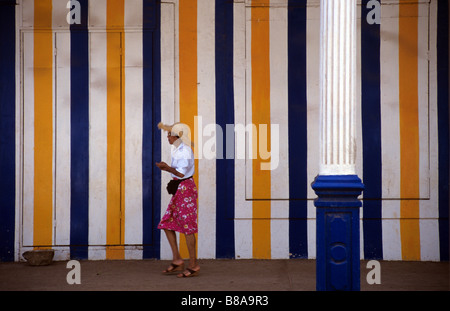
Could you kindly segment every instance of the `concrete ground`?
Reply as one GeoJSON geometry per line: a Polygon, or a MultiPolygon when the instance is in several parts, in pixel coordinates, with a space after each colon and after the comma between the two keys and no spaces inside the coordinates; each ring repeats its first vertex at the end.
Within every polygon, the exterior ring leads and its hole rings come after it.
{"type": "MultiPolygon", "coordinates": [[[[289,260],[200,260],[201,269],[200,276],[182,279],[175,276],[164,275],[160,272],[169,265],[170,261],[150,260],[108,261],[80,261],[81,271],[81,284],[69,285],[66,280],[67,274],[73,270],[66,268],[67,262],[54,262],[48,266],[31,266],[24,262],[14,263],[0,263],[0,291],[155,291],[315,291],[316,277],[316,260],[293,259],[289,260]]],[[[366,268],[367,261],[361,261],[361,291],[449,291],[449,262],[408,262],[380,261],[380,284],[369,285],[366,280],[367,274],[372,270],[366,268]]]]}

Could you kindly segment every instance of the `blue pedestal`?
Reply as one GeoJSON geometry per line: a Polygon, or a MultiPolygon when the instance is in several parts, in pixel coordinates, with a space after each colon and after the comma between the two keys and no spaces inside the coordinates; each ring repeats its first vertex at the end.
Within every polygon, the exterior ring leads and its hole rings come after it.
{"type": "Polygon", "coordinates": [[[318,197],[315,201],[316,211],[316,245],[317,249],[316,272],[316,287],[317,291],[340,290],[351,290],[356,291],[360,290],[360,254],[359,209],[362,205],[358,197],[362,193],[364,186],[357,175],[341,175],[323,176],[319,175],[311,185],[318,197]]]}

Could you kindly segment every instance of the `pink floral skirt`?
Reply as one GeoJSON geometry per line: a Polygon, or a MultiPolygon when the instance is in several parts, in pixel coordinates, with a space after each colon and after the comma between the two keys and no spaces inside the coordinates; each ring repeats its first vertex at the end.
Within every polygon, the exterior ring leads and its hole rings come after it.
{"type": "Polygon", "coordinates": [[[197,197],[198,197],[196,185],[193,178],[189,178],[189,179],[182,181],[178,186],[176,194],[172,196],[170,203],[158,226],[158,229],[164,229],[176,231],[185,234],[193,234],[198,232],[197,221],[197,197]]]}

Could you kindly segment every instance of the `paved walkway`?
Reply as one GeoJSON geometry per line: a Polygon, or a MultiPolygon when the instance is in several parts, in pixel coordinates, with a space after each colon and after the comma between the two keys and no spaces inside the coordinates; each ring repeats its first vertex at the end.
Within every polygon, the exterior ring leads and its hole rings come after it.
{"type": "MultiPolygon", "coordinates": [[[[199,276],[190,278],[180,279],[175,276],[162,275],[161,271],[169,265],[168,261],[151,260],[109,261],[80,261],[81,269],[81,285],[69,285],[66,280],[67,274],[72,270],[65,267],[67,262],[55,262],[48,266],[30,266],[26,263],[0,263],[0,291],[26,291],[70,291],[74,290],[95,291],[99,290],[104,291],[167,291],[171,290],[182,291],[315,291],[315,260],[293,259],[291,260],[200,260],[201,272],[199,276]]],[[[366,268],[367,261],[361,261],[361,291],[449,291],[449,264],[440,262],[403,262],[381,261],[381,285],[368,285],[366,279],[367,273],[371,270],[366,268]]]]}

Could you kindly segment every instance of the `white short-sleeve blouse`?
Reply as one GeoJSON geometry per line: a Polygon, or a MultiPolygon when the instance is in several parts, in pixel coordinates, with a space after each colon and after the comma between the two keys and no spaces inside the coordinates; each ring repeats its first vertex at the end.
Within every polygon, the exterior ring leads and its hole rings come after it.
{"type": "MultiPolygon", "coordinates": [[[[183,179],[193,176],[195,170],[195,166],[194,155],[192,149],[188,146],[181,142],[178,147],[172,149],[171,156],[171,167],[175,168],[179,172],[184,175],[183,179]]],[[[179,178],[177,175],[171,174],[175,178],[179,178]]]]}

